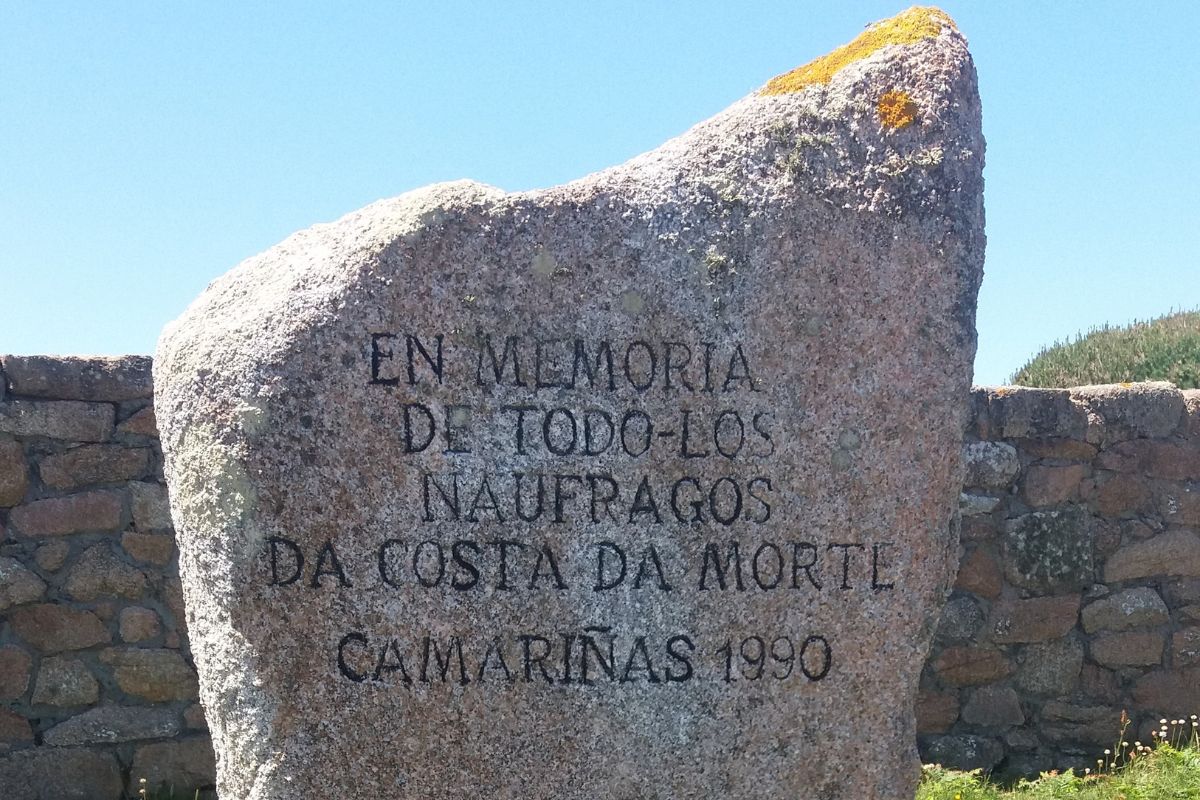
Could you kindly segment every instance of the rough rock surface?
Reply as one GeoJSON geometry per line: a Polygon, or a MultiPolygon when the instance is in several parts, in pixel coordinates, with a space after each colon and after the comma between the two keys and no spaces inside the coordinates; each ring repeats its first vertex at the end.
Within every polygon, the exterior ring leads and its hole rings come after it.
{"type": "Polygon", "coordinates": [[[963,456],[966,472],[964,482],[966,486],[1000,489],[1009,487],[1020,471],[1020,463],[1016,449],[1011,444],[991,442],[972,442],[963,446],[963,456]]]}
{"type": "Polygon", "coordinates": [[[57,747],[101,743],[115,743],[143,739],[169,738],[177,734],[180,728],[177,715],[167,708],[153,707],[144,708],[115,706],[99,706],[64,721],[49,729],[44,736],[45,744],[57,747]]]}
{"type": "Polygon", "coordinates": [[[983,250],[981,110],[964,39],[941,12],[917,8],[868,30],[852,44],[789,74],[645,156],[561,187],[515,195],[467,181],[428,187],[300,233],[217,280],[163,336],[155,362],[155,406],[177,528],[191,642],[216,751],[220,796],[257,799],[406,796],[911,798],[918,773],[913,708],[918,676],[957,557],[954,527],[983,250]]]}
{"type": "Polygon", "coordinates": [[[81,706],[95,703],[99,696],[99,685],[89,670],[80,660],[64,657],[51,657],[42,660],[32,698],[33,704],[44,704],[62,707],[81,706]]]}
{"type": "Polygon", "coordinates": [[[36,574],[22,566],[17,560],[6,557],[0,557],[0,612],[14,606],[31,602],[42,597],[46,589],[46,584],[36,574]]]}
{"type": "Polygon", "coordinates": [[[1148,587],[1135,587],[1101,599],[1084,608],[1081,615],[1083,629],[1089,633],[1105,630],[1112,630],[1116,631],[1155,626],[1169,622],[1169,613],[1167,607],[1155,590],[1148,587]]]}
{"type": "Polygon", "coordinates": [[[97,752],[93,750],[55,747],[19,751],[0,758],[0,786],[5,789],[4,800],[120,800],[123,794],[120,766],[114,754],[97,752]]]}

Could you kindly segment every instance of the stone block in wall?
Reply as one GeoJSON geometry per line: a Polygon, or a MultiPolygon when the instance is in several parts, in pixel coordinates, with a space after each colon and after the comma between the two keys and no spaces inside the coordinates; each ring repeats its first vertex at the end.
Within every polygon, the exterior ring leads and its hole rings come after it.
{"type": "Polygon", "coordinates": [[[0,403],[0,432],[27,437],[41,437],[76,442],[102,442],[109,439],[114,429],[115,409],[111,404],[74,401],[38,401],[17,400],[0,403]]]}
{"type": "Polygon", "coordinates": [[[1167,670],[1154,670],[1137,679],[1133,688],[1133,698],[1138,708],[1158,712],[1168,716],[1180,714],[1200,713],[1200,671],[1200,667],[1187,667],[1187,668],[1167,670]]]}
{"type": "Polygon", "coordinates": [[[1105,441],[1114,441],[1139,437],[1155,438],[1169,436],[1179,428],[1185,409],[1183,393],[1170,382],[1140,382],[1128,384],[1113,384],[1076,387],[1070,390],[1071,398],[1082,403],[1104,420],[1105,441]]]}
{"type": "Polygon", "coordinates": [[[1105,450],[1097,460],[1097,466],[1103,469],[1135,474],[1153,478],[1181,481],[1200,480],[1200,440],[1191,441],[1136,439],[1119,443],[1105,450]]]}
{"type": "Polygon", "coordinates": [[[97,703],[99,696],[99,685],[94,676],[83,662],[74,658],[58,656],[43,659],[38,672],[31,703],[65,707],[83,706],[97,703]]]}
{"type": "Polygon", "coordinates": [[[157,483],[134,482],[130,486],[133,521],[138,530],[142,532],[168,530],[172,528],[167,488],[157,483]]]}
{"type": "Polygon", "coordinates": [[[125,501],[122,493],[114,490],[98,490],[79,493],[62,497],[39,500],[16,507],[10,512],[9,523],[19,536],[33,538],[91,532],[111,532],[121,529],[123,522],[125,501]]]}
{"type": "Polygon", "coordinates": [[[1120,689],[1116,673],[1112,670],[1093,664],[1084,664],[1080,672],[1079,688],[1082,694],[1087,698],[1107,704],[1117,704],[1120,699],[1120,689]]]}
{"type": "Polygon", "coordinates": [[[987,515],[962,517],[960,521],[960,541],[965,542],[979,542],[995,540],[998,536],[998,524],[993,515],[987,515]]]}
{"type": "Polygon", "coordinates": [[[13,394],[19,396],[70,400],[107,401],[112,402],[148,398],[153,394],[151,369],[152,359],[146,356],[96,357],[44,356],[10,356],[3,357],[3,365],[13,394]]]}
{"type": "Polygon", "coordinates": [[[989,514],[997,508],[1001,502],[1000,498],[972,493],[964,492],[960,494],[959,510],[962,517],[966,518],[989,514]]]}
{"type": "Polygon", "coordinates": [[[1090,584],[1094,580],[1093,547],[1087,510],[1077,506],[1066,510],[1034,512],[1009,520],[1005,523],[1002,550],[1004,573],[1009,582],[1018,587],[1040,592],[1060,591],[1078,589],[1090,584]]]}
{"type": "Polygon", "coordinates": [[[1188,438],[1200,440],[1200,389],[1183,390],[1186,419],[1185,433],[1188,438]]]}
{"type": "Polygon", "coordinates": [[[1040,742],[1035,731],[1025,726],[1025,728],[1016,728],[1005,733],[1004,737],[1004,741],[1008,748],[1013,751],[1028,751],[1036,749],[1039,746],[1040,742]]]}
{"type": "Polygon", "coordinates": [[[28,687],[33,662],[29,653],[19,646],[12,644],[0,645],[0,701],[10,701],[18,699],[24,695],[28,687]]]}
{"type": "Polygon", "coordinates": [[[64,565],[70,553],[70,546],[68,542],[63,540],[52,540],[38,546],[34,554],[34,561],[38,568],[46,572],[56,572],[64,565]]]}
{"type": "Polygon", "coordinates": [[[1090,654],[1093,661],[1105,667],[1113,668],[1143,666],[1154,666],[1162,663],[1165,640],[1164,634],[1154,631],[1126,631],[1098,635],[1090,642],[1090,654]]]}
{"type": "Polygon", "coordinates": [[[1120,528],[1122,535],[1132,541],[1148,539],[1158,534],[1162,529],[1161,524],[1155,519],[1152,524],[1140,519],[1123,520],[1120,524],[1120,528]]]}
{"type": "Polygon", "coordinates": [[[0,507],[12,507],[22,502],[28,487],[28,467],[22,444],[16,441],[8,440],[0,440],[0,507]]]}
{"type": "Polygon", "coordinates": [[[45,732],[43,740],[46,745],[58,747],[99,744],[112,744],[139,740],[171,738],[181,733],[177,711],[163,707],[142,707],[109,705],[93,708],[59,723],[45,732]]]}
{"type": "Polygon", "coordinates": [[[100,652],[99,661],[111,667],[116,684],[127,694],[153,702],[166,702],[178,700],[193,700],[198,697],[197,678],[195,671],[177,651],[168,649],[110,648],[100,652]]]}
{"type": "Polygon", "coordinates": [[[1078,594],[1005,600],[994,605],[988,624],[988,636],[994,642],[1000,644],[1013,644],[1049,641],[1064,638],[1076,625],[1081,600],[1078,594]]]}
{"type": "Polygon", "coordinates": [[[948,601],[943,608],[936,631],[936,637],[939,641],[964,642],[972,639],[984,621],[983,613],[976,602],[968,597],[956,597],[948,601]]]}
{"type": "Polygon", "coordinates": [[[1102,563],[1104,558],[1116,551],[1121,545],[1123,537],[1120,523],[1102,518],[1093,517],[1090,526],[1092,533],[1094,557],[1098,563],[1102,563]]]}
{"type": "MultiPolygon", "coordinates": [[[[13,711],[0,707],[0,753],[17,747],[26,746],[33,743],[34,737],[32,728],[28,720],[23,716],[13,711]]],[[[1,783],[0,788],[4,788],[1,783]]]]}
{"type": "Polygon", "coordinates": [[[987,599],[994,599],[1000,596],[1003,586],[1003,579],[998,561],[984,547],[977,547],[968,550],[961,561],[956,578],[955,588],[964,591],[972,593],[987,599]]]}
{"type": "Polygon", "coordinates": [[[131,606],[121,610],[119,617],[119,634],[123,642],[136,643],[155,638],[162,632],[162,628],[159,616],[153,609],[136,606],[131,606]]]}
{"type": "Polygon", "coordinates": [[[215,759],[210,739],[206,737],[192,737],[178,741],[153,743],[140,746],[135,750],[130,775],[131,783],[136,784],[143,778],[151,791],[164,787],[173,788],[177,794],[188,796],[187,792],[212,786],[215,782],[215,759]]]}
{"type": "Polygon", "coordinates": [[[1101,631],[1119,631],[1158,626],[1169,622],[1169,614],[1166,604],[1154,589],[1147,587],[1134,587],[1108,596],[1087,605],[1081,612],[1081,620],[1084,630],[1089,633],[1101,631]]]}
{"type": "Polygon", "coordinates": [[[1200,527],[1200,483],[1161,485],[1158,497],[1158,506],[1160,514],[1167,523],[1181,526],[1200,527]]]}
{"type": "Polygon", "coordinates": [[[1100,515],[1111,518],[1124,518],[1152,511],[1155,505],[1153,492],[1149,484],[1139,476],[1121,473],[1097,476],[1087,498],[1100,515]]]}
{"type": "Polygon", "coordinates": [[[947,733],[959,717],[959,704],[957,692],[951,691],[947,692],[921,691],[918,695],[915,708],[917,734],[947,733]]]}
{"type": "Polygon", "coordinates": [[[148,586],[146,576],[140,570],[117,557],[109,543],[103,542],[90,547],[78,558],[68,574],[63,586],[67,595],[76,601],[89,602],[107,598],[122,598],[135,600],[143,596],[148,586]]]}
{"type": "Polygon", "coordinates": [[[1088,416],[1085,409],[1072,401],[1070,391],[1063,389],[1045,389],[1014,387],[1001,387],[989,390],[987,398],[988,439],[1061,438],[1084,440],[1088,431],[1088,416]]]}
{"type": "Polygon", "coordinates": [[[152,404],[138,410],[117,425],[117,433],[158,439],[158,433],[155,414],[152,404]]]}
{"type": "Polygon", "coordinates": [[[1011,687],[1000,685],[981,686],[970,693],[970,697],[962,708],[961,719],[968,724],[989,728],[1006,728],[1023,724],[1025,718],[1018,695],[1011,687]]]}
{"type": "Polygon", "coordinates": [[[1056,461],[1074,461],[1091,462],[1100,449],[1095,445],[1087,442],[1072,439],[1052,438],[1044,439],[1020,439],[1017,443],[1019,450],[1031,457],[1037,459],[1056,461]]]}
{"type": "Polygon", "coordinates": [[[1042,707],[1040,729],[1044,737],[1050,742],[1066,749],[1078,748],[1082,746],[1098,747],[1111,745],[1119,736],[1121,713],[1119,709],[1106,706],[1084,706],[1051,700],[1042,707]]]}
{"type": "Polygon", "coordinates": [[[1171,666],[1177,668],[1200,666],[1200,627],[1194,626],[1180,629],[1172,633],[1171,640],[1171,666]]]}
{"type": "Polygon", "coordinates": [[[185,725],[188,730],[201,731],[208,731],[208,725],[202,706],[198,703],[194,703],[186,708],[183,713],[185,725]]]}
{"type": "Polygon", "coordinates": [[[116,444],[90,444],[43,456],[38,463],[39,474],[44,484],[57,490],[71,490],[91,484],[124,482],[144,477],[151,468],[151,449],[144,447],[127,447],[116,444]]]}
{"type": "Polygon", "coordinates": [[[972,735],[945,735],[929,737],[920,749],[923,763],[938,763],[946,767],[961,770],[991,770],[1004,758],[1004,749],[1002,744],[994,738],[972,735]]]}
{"type": "Polygon", "coordinates": [[[114,753],[78,748],[39,748],[18,751],[0,758],[0,785],[6,788],[5,800],[119,800],[125,794],[120,768],[114,753]]]}
{"type": "Polygon", "coordinates": [[[1200,578],[1184,578],[1166,582],[1164,589],[1164,595],[1169,607],[1176,608],[1194,604],[1200,604],[1200,578]]]}
{"type": "Polygon", "coordinates": [[[1060,696],[1070,694],[1079,684],[1084,655],[1082,644],[1069,637],[1052,641],[1029,644],[1023,648],[1018,658],[1019,664],[1015,679],[1017,686],[1025,692],[1042,696],[1060,696]]]}
{"type": "Polygon", "coordinates": [[[134,560],[158,566],[167,566],[175,556],[175,542],[173,534],[149,534],[130,531],[122,533],[121,542],[122,549],[134,560]]]}
{"type": "Polygon", "coordinates": [[[973,438],[986,439],[992,438],[991,425],[988,416],[988,407],[989,397],[994,388],[990,387],[972,386],[970,393],[968,418],[964,428],[964,434],[967,439],[973,438]]]}
{"type": "Polygon", "coordinates": [[[89,611],[52,603],[44,603],[20,607],[12,611],[9,619],[12,631],[31,646],[45,655],[66,651],[82,649],[109,642],[111,637],[107,628],[97,615],[89,611]]]}
{"type": "Polygon", "coordinates": [[[42,598],[46,591],[46,583],[33,572],[25,567],[16,559],[8,557],[0,557],[0,611],[19,605],[30,603],[42,598]]]}
{"type": "Polygon", "coordinates": [[[1033,465],[1028,468],[1022,481],[1022,496],[1031,508],[1042,509],[1065,504],[1078,498],[1081,483],[1088,473],[1088,467],[1082,464],[1061,465],[1063,466],[1041,465],[1033,465]]]}
{"type": "Polygon", "coordinates": [[[932,665],[934,673],[940,682],[946,686],[955,687],[988,684],[1001,680],[1011,675],[1014,669],[1013,665],[1001,652],[991,649],[967,646],[945,648],[935,659],[932,665]]]}
{"type": "Polygon", "coordinates": [[[965,473],[964,486],[987,489],[1005,489],[1012,485],[1020,470],[1020,462],[1016,448],[1005,442],[980,441],[963,443],[962,450],[965,473]]]}
{"type": "Polygon", "coordinates": [[[1104,569],[1104,581],[1110,583],[1154,577],[1200,577],[1200,536],[1193,532],[1184,530],[1173,530],[1121,548],[1107,558],[1104,569]]]}

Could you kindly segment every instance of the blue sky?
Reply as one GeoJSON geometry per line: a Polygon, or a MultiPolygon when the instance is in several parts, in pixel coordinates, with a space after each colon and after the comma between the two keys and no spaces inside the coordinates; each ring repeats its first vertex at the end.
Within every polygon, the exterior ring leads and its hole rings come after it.
{"type": "MultiPolygon", "coordinates": [[[[555,2],[326,3],[10,2],[0,5],[0,353],[152,353],[158,332],[216,276],[296,230],[431,182],[468,177],[512,190],[552,185],[618,163],[679,133],[779,74],[853,38],[864,24],[904,10],[905,3],[555,2]]],[[[988,253],[978,319],[977,383],[1000,384],[1042,346],[1091,327],[1200,306],[1200,179],[1200,3],[1179,1],[1139,7],[1126,3],[945,2],[968,39],[979,71],[987,149],[988,253]]]]}

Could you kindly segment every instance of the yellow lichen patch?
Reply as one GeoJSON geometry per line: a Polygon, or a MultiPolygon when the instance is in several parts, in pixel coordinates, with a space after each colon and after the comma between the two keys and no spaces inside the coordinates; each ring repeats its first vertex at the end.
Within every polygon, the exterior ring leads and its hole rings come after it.
{"type": "Polygon", "coordinates": [[[906,127],[915,121],[918,110],[917,105],[906,92],[894,90],[881,95],[877,104],[877,109],[881,123],[886,127],[894,129],[906,127]]]}
{"type": "Polygon", "coordinates": [[[796,92],[810,85],[827,83],[834,74],[849,64],[867,57],[885,46],[893,44],[910,44],[938,36],[944,28],[956,29],[952,19],[939,9],[932,7],[914,7],[894,17],[874,24],[851,42],[803,66],[772,79],[760,93],[765,95],[782,94],[796,92]]]}

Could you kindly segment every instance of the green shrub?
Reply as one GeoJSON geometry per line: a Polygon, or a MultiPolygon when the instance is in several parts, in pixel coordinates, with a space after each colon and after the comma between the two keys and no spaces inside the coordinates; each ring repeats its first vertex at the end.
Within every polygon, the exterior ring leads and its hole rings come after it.
{"type": "Polygon", "coordinates": [[[1136,322],[1126,327],[1103,326],[1068,342],[1058,342],[1045,349],[1012,376],[1011,383],[1030,387],[1065,387],[1093,384],[1164,380],[1174,383],[1181,388],[1200,388],[1200,311],[1172,313],[1156,319],[1136,322]]]}
{"type": "Polygon", "coordinates": [[[1196,717],[1171,720],[1162,720],[1162,727],[1155,733],[1153,745],[1127,741],[1125,737],[1130,722],[1123,712],[1119,739],[1097,762],[1096,768],[1079,775],[1071,771],[1044,773],[1035,780],[1022,780],[1008,789],[993,784],[979,773],[948,770],[936,765],[925,765],[916,800],[1197,800],[1200,796],[1200,739],[1196,717]]]}

